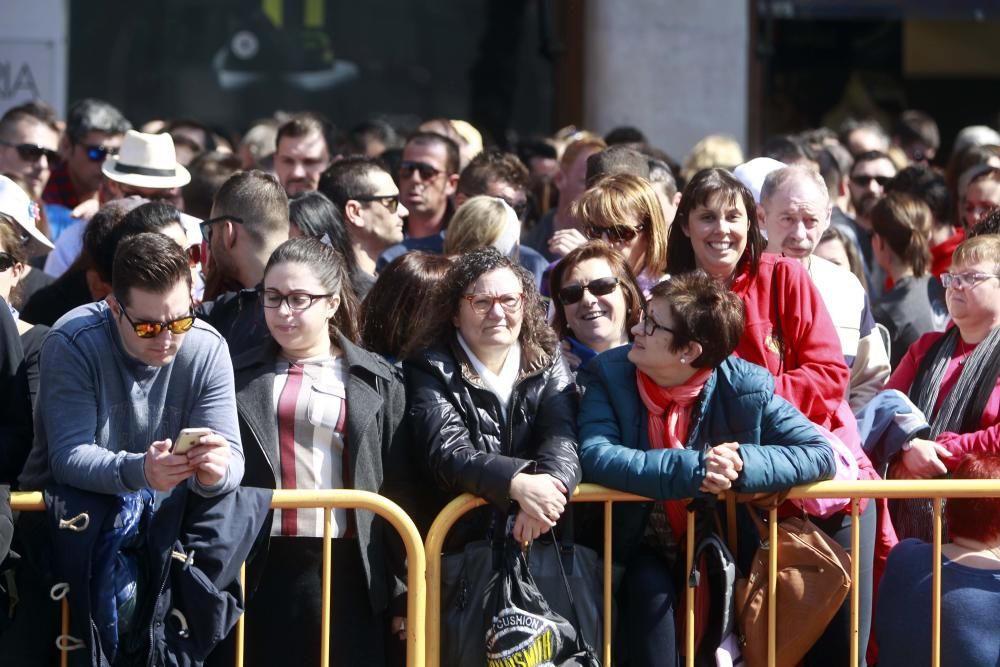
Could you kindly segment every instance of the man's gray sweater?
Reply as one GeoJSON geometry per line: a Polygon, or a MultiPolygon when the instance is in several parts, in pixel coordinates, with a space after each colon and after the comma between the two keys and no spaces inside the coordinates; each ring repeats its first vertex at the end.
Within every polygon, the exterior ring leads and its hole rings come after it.
{"type": "Polygon", "coordinates": [[[176,438],[181,428],[206,427],[227,439],[233,452],[225,479],[214,487],[203,487],[194,475],[188,480],[191,490],[209,497],[237,488],[243,476],[244,462],[237,421],[232,364],[225,341],[215,329],[200,320],[185,334],[174,361],[163,367],[149,367],[125,352],[112,312],[104,301],[72,309],[55,324],[42,346],[40,358],[40,386],[35,409],[35,432],[33,448],[18,483],[23,490],[40,490],[51,480],[89,491],[113,494],[131,492],[148,486],[144,471],[144,454],[153,441],[176,438]]]}

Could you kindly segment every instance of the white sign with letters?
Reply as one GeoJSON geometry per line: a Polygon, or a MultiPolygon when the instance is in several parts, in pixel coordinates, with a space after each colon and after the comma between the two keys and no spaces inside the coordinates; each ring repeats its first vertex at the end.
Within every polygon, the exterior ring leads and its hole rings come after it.
{"type": "Polygon", "coordinates": [[[51,100],[59,99],[56,87],[55,54],[55,43],[50,40],[20,40],[0,39],[0,113],[11,107],[34,99],[51,100]]]}

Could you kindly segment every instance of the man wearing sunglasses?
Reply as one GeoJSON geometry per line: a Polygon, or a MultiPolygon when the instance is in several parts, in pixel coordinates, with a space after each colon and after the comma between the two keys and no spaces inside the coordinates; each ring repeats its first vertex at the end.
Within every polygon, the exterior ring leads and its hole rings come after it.
{"type": "Polygon", "coordinates": [[[365,157],[347,157],[336,162],[321,175],[319,190],[328,197],[341,212],[359,269],[374,279],[378,257],[388,248],[403,241],[404,218],[409,212],[400,202],[400,192],[391,175],[379,160],[365,157]]]}
{"type": "Polygon", "coordinates": [[[112,277],[113,293],[104,301],[84,305],[70,312],[50,332],[42,346],[35,440],[20,480],[24,488],[43,488],[51,481],[98,493],[121,494],[146,489],[166,492],[183,483],[195,494],[210,497],[235,489],[242,478],[244,463],[236,417],[233,372],[227,346],[219,333],[193,316],[190,298],[191,278],[186,254],[173,240],[162,234],[145,233],[123,240],[115,255],[112,277]],[[209,428],[212,434],[202,436],[194,448],[183,454],[170,453],[172,442],[183,428],[209,428]]]}
{"type": "MultiPolygon", "coordinates": [[[[136,197],[147,200],[164,202],[177,209],[183,209],[183,200],[180,193],[180,187],[190,182],[190,174],[177,160],[173,140],[169,134],[155,135],[128,130],[117,153],[108,156],[101,169],[106,181],[105,194],[109,201],[136,197]]],[[[46,258],[45,271],[50,275],[61,276],[76,259],[82,249],[86,222],[81,220],[68,227],[57,242],[55,250],[46,258]]],[[[182,216],[181,224],[194,245],[199,239],[197,220],[188,216],[182,216]]]]}
{"type": "Polygon", "coordinates": [[[398,173],[400,200],[408,213],[406,220],[406,240],[389,248],[377,260],[377,269],[380,270],[395,258],[412,250],[419,250],[439,255],[443,250],[444,231],[454,209],[450,198],[455,194],[460,166],[460,150],[456,142],[445,136],[432,132],[417,132],[409,137],[404,147],[398,173]]]}
{"type": "Polygon", "coordinates": [[[59,138],[58,129],[53,122],[47,121],[39,116],[33,105],[30,103],[9,109],[0,120],[0,173],[13,174],[22,177],[27,187],[27,192],[33,201],[41,200],[44,188],[49,178],[51,168],[59,162],[58,146],[59,138]]]}
{"type": "Polygon", "coordinates": [[[43,198],[49,210],[51,205],[69,208],[68,215],[61,215],[51,212],[49,216],[54,237],[67,225],[70,218],[89,219],[99,208],[100,192],[104,179],[101,169],[106,158],[117,153],[125,132],[132,128],[129,122],[112,104],[96,99],[83,99],[74,104],[69,111],[66,122],[66,131],[60,146],[64,161],[52,169],[52,173],[43,193],[43,198]],[[59,221],[64,219],[68,222],[60,227],[59,221]]]}
{"type": "Polygon", "coordinates": [[[895,165],[886,153],[875,151],[868,151],[858,156],[851,169],[848,186],[856,219],[860,225],[866,229],[870,229],[870,225],[865,218],[867,214],[878,200],[885,195],[885,187],[897,172],[895,165]]]}

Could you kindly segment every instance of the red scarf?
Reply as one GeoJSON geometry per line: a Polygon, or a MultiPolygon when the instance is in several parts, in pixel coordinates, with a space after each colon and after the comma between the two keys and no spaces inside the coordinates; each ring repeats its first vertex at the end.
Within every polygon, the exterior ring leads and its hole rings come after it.
{"type": "MultiPolygon", "coordinates": [[[[714,369],[702,369],[696,373],[683,384],[672,387],[663,387],[654,382],[650,377],[640,370],[636,370],[637,384],[639,394],[647,410],[649,444],[652,449],[683,449],[689,435],[691,414],[695,402],[701,394],[704,386],[714,369]]],[[[681,500],[665,500],[664,505],[665,513],[678,544],[686,531],[686,502],[681,500]]]]}

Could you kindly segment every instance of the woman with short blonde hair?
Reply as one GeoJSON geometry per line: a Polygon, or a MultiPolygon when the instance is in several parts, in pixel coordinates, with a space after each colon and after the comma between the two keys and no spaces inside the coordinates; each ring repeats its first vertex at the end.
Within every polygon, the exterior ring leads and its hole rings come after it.
{"type": "Polygon", "coordinates": [[[457,210],[449,223],[444,244],[444,254],[451,256],[463,255],[475,250],[487,247],[494,247],[506,256],[512,257],[518,248],[520,231],[520,223],[513,208],[500,198],[488,196],[474,196],[463,203],[457,210]]]}

